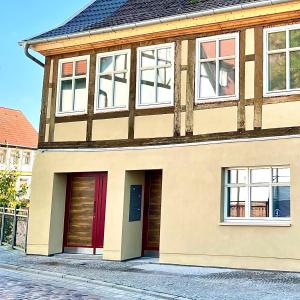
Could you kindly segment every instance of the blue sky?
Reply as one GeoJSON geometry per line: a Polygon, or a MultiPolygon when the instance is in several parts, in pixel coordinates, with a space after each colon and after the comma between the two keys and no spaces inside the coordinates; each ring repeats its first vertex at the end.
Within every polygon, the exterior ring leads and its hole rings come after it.
{"type": "Polygon", "coordinates": [[[36,129],[38,129],[43,75],[43,69],[29,59],[24,55],[23,50],[17,43],[21,40],[50,29],[55,26],[60,24],[89,2],[89,0],[53,0],[49,1],[33,0],[17,0],[15,1],[7,1],[1,5],[0,20],[0,34],[1,38],[0,51],[0,106],[8,107],[22,110],[36,129]]]}

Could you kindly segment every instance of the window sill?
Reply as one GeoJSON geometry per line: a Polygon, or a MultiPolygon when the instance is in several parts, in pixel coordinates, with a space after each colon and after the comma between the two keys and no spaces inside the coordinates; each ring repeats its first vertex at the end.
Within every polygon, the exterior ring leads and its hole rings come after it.
{"type": "Polygon", "coordinates": [[[239,101],[239,97],[234,96],[232,97],[225,97],[213,98],[209,98],[197,99],[195,100],[195,104],[198,105],[212,103],[228,102],[232,101],[235,102],[239,101]]]}
{"type": "Polygon", "coordinates": [[[81,111],[83,112],[73,112],[57,113],[56,111],[55,117],[59,117],[57,118],[69,116],[71,117],[72,116],[78,116],[85,115],[88,113],[85,111],[81,111]]]}
{"type": "Polygon", "coordinates": [[[265,98],[278,97],[282,97],[286,96],[285,97],[289,96],[298,95],[300,94],[300,90],[283,90],[285,91],[271,92],[264,92],[264,93],[263,97],[265,98]]]}
{"type": "Polygon", "coordinates": [[[292,226],[291,221],[254,221],[256,222],[250,221],[226,221],[218,223],[221,226],[250,226],[269,227],[290,227],[292,226]]]}

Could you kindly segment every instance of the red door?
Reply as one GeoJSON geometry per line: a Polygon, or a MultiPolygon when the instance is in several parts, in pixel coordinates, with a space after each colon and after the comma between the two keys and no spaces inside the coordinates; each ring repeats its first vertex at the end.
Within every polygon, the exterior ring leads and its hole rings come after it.
{"type": "Polygon", "coordinates": [[[66,202],[65,219],[64,246],[66,248],[92,248],[95,255],[97,248],[103,248],[104,240],[105,213],[106,203],[107,177],[107,173],[81,173],[79,174],[72,174],[68,175],[67,194],[66,202]]]}

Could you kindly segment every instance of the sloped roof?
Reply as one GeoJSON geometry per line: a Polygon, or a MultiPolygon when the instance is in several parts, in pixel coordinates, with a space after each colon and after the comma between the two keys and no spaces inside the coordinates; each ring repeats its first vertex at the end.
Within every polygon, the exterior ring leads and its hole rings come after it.
{"type": "Polygon", "coordinates": [[[264,0],[162,0],[95,0],[62,25],[56,28],[22,42],[28,42],[44,40],[50,40],[56,38],[63,37],[81,33],[89,32],[119,26],[133,24],[170,17],[202,12],[209,12],[213,13],[214,10],[223,9],[229,9],[234,7],[251,5],[270,4],[272,1],[264,0]]]}
{"type": "Polygon", "coordinates": [[[7,108],[3,107],[0,107],[0,145],[8,144],[9,145],[22,147],[29,148],[37,148],[38,140],[38,135],[36,131],[21,111],[7,108]]]}

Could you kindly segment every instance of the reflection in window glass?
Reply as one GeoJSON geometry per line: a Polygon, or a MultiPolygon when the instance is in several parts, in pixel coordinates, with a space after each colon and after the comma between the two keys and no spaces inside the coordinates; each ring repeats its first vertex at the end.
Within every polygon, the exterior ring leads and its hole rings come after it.
{"type": "Polygon", "coordinates": [[[143,104],[150,104],[155,102],[155,88],[154,90],[155,85],[154,80],[155,82],[155,70],[153,69],[149,69],[151,70],[143,70],[141,73],[141,84],[140,103],[143,104]]]}
{"type": "Polygon", "coordinates": [[[128,104],[129,94],[128,65],[129,53],[124,53],[118,52],[118,53],[103,57],[98,58],[99,68],[97,68],[101,71],[97,74],[98,90],[98,96],[96,104],[96,109],[102,109],[126,108],[128,104]]]}
{"type": "Polygon", "coordinates": [[[270,198],[269,191],[269,187],[251,187],[251,217],[268,217],[269,215],[269,196],[270,198]]]}
{"type": "Polygon", "coordinates": [[[269,90],[271,91],[282,90],[286,89],[286,54],[284,53],[277,53],[275,54],[270,54],[269,57],[269,90]]]}
{"type": "Polygon", "coordinates": [[[216,97],[216,63],[214,62],[204,62],[201,64],[200,75],[200,93],[199,97],[202,98],[216,97]]]}
{"type": "Polygon", "coordinates": [[[273,216],[277,218],[280,217],[290,217],[290,187],[288,186],[277,186],[272,188],[273,208],[273,216]]]}
{"type": "Polygon", "coordinates": [[[216,42],[214,41],[210,41],[212,42],[204,42],[200,44],[200,58],[202,59],[206,59],[215,58],[216,56],[216,42]]]}
{"type": "Polygon", "coordinates": [[[252,169],[251,172],[251,183],[265,183],[270,181],[270,176],[271,176],[270,172],[271,172],[269,168],[262,168],[260,169],[252,169]]]}
{"type": "Polygon", "coordinates": [[[280,32],[278,32],[270,33],[269,36],[268,45],[269,43],[269,50],[274,50],[285,49],[286,47],[286,32],[284,31],[280,32]]]}
{"type": "Polygon", "coordinates": [[[247,198],[247,188],[245,187],[238,187],[236,188],[228,188],[227,190],[228,196],[227,194],[228,204],[228,216],[231,217],[245,217],[245,205],[247,198]]]}
{"type": "Polygon", "coordinates": [[[100,73],[112,72],[113,70],[113,57],[111,56],[107,56],[109,57],[102,57],[100,60],[100,73]]]}
{"type": "Polygon", "coordinates": [[[276,32],[267,32],[268,43],[267,52],[267,73],[268,79],[266,85],[267,92],[273,92],[292,91],[300,89],[300,53],[299,49],[300,45],[300,29],[291,27],[283,27],[276,32]]]}
{"type": "Polygon", "coordinates": [[[286,167],[265,167],[263,168],[252,168],[230,169],[226,169],[225,194],[225,218],[263,219],[268,220],[284,218],[290,218],[290,168],[286,167]]]}
{"type": "Polygon", "coordinates": [[[300,88],[300,51],[295,51],[290,53],[290,88],[292,89],[296,89],[300,88]]]}
{"type": "Polygon", "coordinates": [[[275,183],[283,183],[290,182],[290,169],[288,168],[273,168],[272,171],[272,182],[275,183]]]}
{"type": "Polygon", "coordinates": [[[219,90],[220,96],[229,96],[234,94],[235,92],[235,60],[231,59],[232,60],[222,60],[218,63],[220,64],[219,69],[219,90]]]}
{"type": "Polygon", "coordinates": [[[173,57],[174,55],[172,46],[160,45],[162,46],[154,46],[153,49],[147,49],[139,51],[139,65],[138,65],[139,79],[138,86],[139,90],[138,105],[151,105],[168,104],[172,103],[173,99],[173,57]]]}
{"type": "Polygon", "coordinates": [[[227,175],[228,179],[228,183],[234,184],[238,183],[242,183],[246,184],[247,182],[248,170],[246,169],[231,169],[233,170],[228,170],[227,175]]]}
{"type": "Polygon", "coordinates": [[[197,65],[199,77],[198,79],[199,83],[197,86],[197,94],[199,99],[211,99],[219,97],[231,97],[236,96],[236,74],[237,70],[236,66],[238,62],[238,57],[236,53],[236,49],[237,37],[228,38],[228,36],[224,36],[220,37],[216,37],[215,40],[209,41],[205,39],[199,39],[199,55],[197,65]]]}
{"type": "Polygon", "coordinates": [[[84,59],[76,58],[66,62],[60,62],[61,76],[59,77],[59,81],[58,85],[60,90],[58,92],[58,98],[57,113],[66,113],[83,112],[86,110],[88,93],[87,82],[87,76],[88,60],[84,59]]]}

